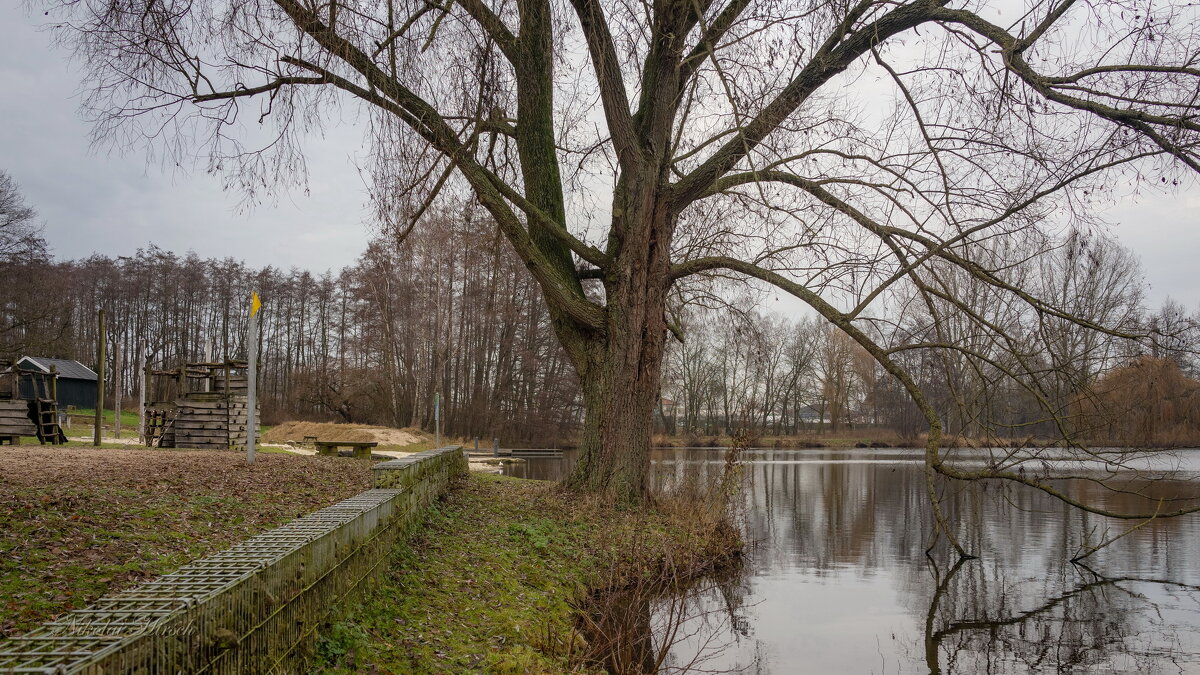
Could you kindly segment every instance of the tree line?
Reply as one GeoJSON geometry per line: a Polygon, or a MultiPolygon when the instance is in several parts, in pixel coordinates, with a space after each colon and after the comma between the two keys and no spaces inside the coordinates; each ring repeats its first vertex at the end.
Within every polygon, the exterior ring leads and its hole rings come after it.
{"type": "MultiPolygon", "coordinates": [[[[334,273],[252,267],[231,258],[207,259],[148,246],[128,256],[55,261],[35,228],[23,231],[20,246],[0,262],[4,296],[0,306],[0,354],[10,358],[27,354],[77,359],[94,367],[97,341],[96,309],[106,309],[111,387],[120,386],[126,403],[136,399],[141,354],[157,367],[172,368],[181,362],[244,357],[248,297],[255,289],[263,297],[260,390],[265,420],[306,419],[433,428],[435,394],[441,397],[443,429],[449,435],[539,444],[572,443],[583,420],[578,378],[553,334],[550,316],[533,280],[487,216],[464,207],[432,214],[426,227],[401,236],[379,235],[354,264],[334,273]]],[[[891,347],[937,406],[948,433],[968,437],[1091,437],[1122,442],[1187,442],[1189,422],[1199,416],[1196,313],[1170,300],[1154,312],[1145,306],[1140,270],[1134,255],[1106,237],[1076,233],[1043,255],[1031,258],[1023,272],[1031,288],[1073,312],[1071,319],[1038,315],[991,292],[967,274],[942,276],[957,297],[969,297],[975,318],[898,294],[872,323],[874,340],[891,347]],[[1153,342],[1136,341],[1082,327],[1078,319],[1157,335],[1153,342]],[[1003,342],[974,329],[976,319],[1005,324],[1003,342]]],[[[729,434],[790,435],[882,427],[914,442],[925,422],[902,387],[854,339],[814,315],[765,309],[772,301],[760,288],[729,284],[675,297],[676,337],[669,342],[655,424],[660,432],[687,438],[729,434]]],[[[14,202],[28,222],[33,211],[14,202]]]]}
{"type": "Polygon", "coordinates": [[[249,297],[256,290],[262,298],[259,391],[264,423],[293,418],[434,428],[434,394],[441,394],[443,430],[451,435],[508,441],[553,441],[571,432],[579,422],[578,383],[551,332],[543,303],[526,270],[500,245],[492,222],[451,213],[401,242],[384,238],[371,242],[356,263],[338,272],[255,268],[233,258],[204,259],[193,253],[177,254],[151,245],[117,258],[97,255],[78,260],[54,260],[29,211],[20,253],[0,258],[0,357],[15,358],[24,354],[75,359],[95,368],[98,336],[96,310],[106,310],[110,402],[116,386],[121,388],[124,402],[136,401],[140,359],[144,354],[154,368],[173,368],[185,361],[244,357],[249,297]]]}
{"type": "MultiPolygon", "coordinates": [[[[1006,297],[970,275],[944,268],[938,282],[947,289],[942,298],[966,298],[967,302],[924,302],[916,295],[895,294],[884,311],[872,317],[870,336],[910,373],[935,407],[946,432],[963,440],[1050,438],[1057,441],[1131,444],[1200,442],[1194,421],[1200,418],[1200,363],[1195,356],[1200,345],[1200,308],[1190,311],[1171,298],[1155,309],[1145,304],[1143,275],[1136,257],[1114,240],[1093,232],[1075,231],[1013,269],[1033,295],[1050,299],[1069,316],[1058,316],[1006,297]],[[1091,330],[1088,324],[1114,327],[1110,332],[1091,330]]],[[[816,316],[788,317],[777,312],[733,309],[766,305],[749,297],[730,303],[697,302],[679,312],[685,338],[668,347],[664,376],[664,401],[657,413],[667,433],[695,437],[742,433],[757,437],[885,427],[911,443],[928,427],[905,390],[871,355],[845,333],[816,316]]]]}

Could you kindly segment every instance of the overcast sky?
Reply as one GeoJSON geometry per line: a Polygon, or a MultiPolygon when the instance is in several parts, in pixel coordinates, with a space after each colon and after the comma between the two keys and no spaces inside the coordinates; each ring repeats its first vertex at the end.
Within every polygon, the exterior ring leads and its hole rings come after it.
{"type": "MultiPolygon", "coordinates": [[[[191,250],[204,257],[237,257],[255,266],[300,267],[318,272],[351,264],[369,239],[365,187],[354,162],[365,156],[361,133],[352,121],[329,121],[324,138],[310,138],[306,145],[310,175],[308,194],[296,190],[247,209],[241,208],[242,195],[222,190],[220,177],[198,172],[183,174],[149,163],[141,148],[122,153],[92,150],[88,126],[79,115],[79,79],[65,52],[52,45],[51,36],[37,27],[45,17],[0,2],[0,110],[0,168],[8,171],[45,223],[45,234],[56,256],[69,260],[94,254],[126,255],[150,243],[181,254],[191,250]]],[[[1113,232],[1141,258],[1149,285],[1148,296],[1153,305],[1170,295],[1190,309],[1200,308],[1200,187],[1194,179],[1177,194],[1123,198],[1105,214],[1113,232]]]]}
{"type": "Polygon", "coordinates": [[[222,191],[221,178],[198,171],[184,174],[149,162],[141,148],[122,153],[91,149],[88,125],[79,114],[79,79],[65,51],[53,46],[50,34],[37,28],[45,17],[0,2],[0,98],[0,168],[8,171],[45,224],[45,235],[57,257],[69,259],[93,254],[124,255],[150,243],[182,254],[190,250],[204,257],[238,257],[255,266],[299,267],[319,271],[351,264],[369,240],[365,187],[353,160],[364,156],[361,132],[350,123],[330,125],[325,138],[308,139],[309,193],[294,191],[269,202],[243,210],[241,193],[222,191]]]}

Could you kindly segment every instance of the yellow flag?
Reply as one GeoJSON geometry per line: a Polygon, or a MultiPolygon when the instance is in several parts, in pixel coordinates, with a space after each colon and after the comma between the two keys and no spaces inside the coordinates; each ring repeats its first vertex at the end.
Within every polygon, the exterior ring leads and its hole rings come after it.
{"type": "Polygon", "coordinates": [[[259,310],[261,306],[261,301],[257,293],[258,292],[252,292],[251,305],[250,316],[255,316],[259,310]]]}

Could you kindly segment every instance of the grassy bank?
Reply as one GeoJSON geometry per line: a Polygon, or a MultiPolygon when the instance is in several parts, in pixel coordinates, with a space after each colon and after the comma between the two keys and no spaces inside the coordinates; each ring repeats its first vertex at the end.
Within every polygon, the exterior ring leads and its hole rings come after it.
{"type": "Polygon", "coordinates": [[[567,497],[549,484],[495,476],[473,475],[433,509],[430,517],[416,533],[398,547],[383,580],[371,588],[361,602],[347,609],[342,618],[322,630],[316,667],[327,672],[446,673],[555,673],[589,666],[593,659],[587,640],[576,628],[577,609],[590,592],[602,587],[619,587],[667,568],[680,577],[694,576],[730,559],[738,545],[736,532],[725,523],[721,508],[690,502],[661,500],[658,507],[639,513],[567,497]]]}
{"type": "Polygon", "coordinates": [[[239,453],[214,451],[0,446],[0,637],[26,632],[37,624],[70,609],[86,606],[98,597],[173,570],[192,559],[217,551],[248,537],[369,488],[371,471],[365,463],[338,459],[272,454],[259,456],[254,465],[247,465],[239,453]]]}

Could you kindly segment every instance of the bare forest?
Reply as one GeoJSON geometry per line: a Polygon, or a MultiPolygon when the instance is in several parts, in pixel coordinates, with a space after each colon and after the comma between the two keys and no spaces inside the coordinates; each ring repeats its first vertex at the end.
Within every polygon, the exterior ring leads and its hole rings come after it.
{"type": "MultiPolygon", "coordinates": [[[[351,267],[318,275],[306,270],[254,269],[234,259],[203,259],[148,246],[131,255],[56,262],[35,228],[26,226],[19,252],[6,257],[0,270],[9,293],[0,309],[0,353],[7,357],[31,354],[70,358],[95,365],[97,307],[107,310],[110,364],[126,364],[108,377],[127,403],[136,400],[139,358],[157,365],[245,355],[246,299],[254,289],[264,297],[261,390],[266,422],[303,419],[432,428],[434,392],[444,396],[444,430],[451,435],[539,445],[576,444],[583,414],[578,380],[550,327],[550,317],[534,282],[486,214],[465,208],[436,214],[425,228],[402,239],[378,236],[351,267]]],[[[1151,343],[1125,340],[1066,321],[1052,322],[1015,314],[1008,317],[1032,358],[1038,352],[1053,416],[1023,388],[1006,386],[1002,365],[988,372],[935,347],[904,350],[900,357],[935,404],[950,434],[966,441],[1059,439],[1061,419],[1071,420],[1069,432],[1084,441],[1127,444],[1195,444],[1200,417],[1196,317],[1173,300],[1154,310],[1144,305],[1140,270],[1132,254],[1108,238],[1077,234],[1027,265],[1040,291],[1073,308],[1079,318],[1156,335],[1151,343]]],[[[722,283],[675,311],[684,339],[668,343],[655,431],[689,444],[705,444],[720,436],[762,437],[883,432],[893,442],[916,443],[925,428],[923,418],[899,383],[853,340],[812,313],[780,309],[779,296],[744,283],[722,283]]],[[[968,344],[970,328],[897,299],[875,322],[875,340],[892,346],[934,342],[937,332],[968,344]]],[[[999,364],[1023,358],[1018,343],[975,342],[974,349],[999,364]]],[[[14,210],[31,222],[35,214],[13,189],[14,210]]],[[[986,294],[976,287],[980,308],[987,311],[986,294]]]]}

